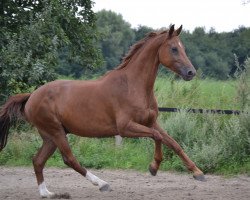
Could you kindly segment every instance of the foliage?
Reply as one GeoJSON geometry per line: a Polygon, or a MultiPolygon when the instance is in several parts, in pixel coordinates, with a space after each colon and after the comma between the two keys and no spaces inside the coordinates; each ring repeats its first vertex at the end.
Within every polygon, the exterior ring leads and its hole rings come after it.
{"type": "Polygon", "coordinates": [[[133,30],[135,34],[135,39],[134,37],[135,42],[136,42],[142,39],[149,33],[154,31],[153,28],[152,28],[145,26],[139,25],[137,28],[133,29],[133,30]]]}
{"type": "Polygon", "coordinates": [[[238,55],[240,65],[242,65],[246,59],[249,54],[250,50],[250,39],[249,41],[250,33],[250,28],[241,27],[231,32],[225,33],[226,32],[218,33],[213,30],[215,29],[210,29],[207,33],[204,27],[198,27],[191,33],[187,31],[182,32],[181,37],[186,48],[187,55],[190,59],[195,67],[203,72],[203,76],[210,77],[223,80],[227,79],[234,74],[237,69],[235,65],[234,55],[238,55]]]}
{"type": "Polygon", "coordinates": [[[235,75],[238,79],[237,92],[237,97],[240,103],[240,106],[242,110],[246,108],[250,107],[250,60],[248,57],[243,66],[240,66],[237,58],[236,61],[236,65],[238,70],[236,71],[235,75]]]}
{"type": "Polygon", "coordinates": [[[129,46],[130,46],[134,39],[134,33],[131,28],[129,23],[125,22],[122,17],[122,16],[111,11],[101,10],[103,11],[98,12],[97,15],[97,19],[96,23],[99,31],[102,35],[101,39],[99,40],[99,44],[102,51],[103,57],[105,61],[104,65],[104,69],[107,70],[113,69],[115,67],[119,64],[122,57],[127,51],[129,46]]]}
{"type": "MultiPolygon", "coordinates": [[[[241,118],[243,117],[232,116],[227,119],[223,116],[213,116],[210,114],[193,116],[186,113],[180,113],[176,114],[172,114],[170,117],[162,116],[162,126],[179,142],[191,159],[195,162],[206,172],[213,172],[230,163],[239,163],[243,164],[249,161],[250,150],[249,147],[249,141],[250,137],[249,132],[245,129],[247,128],[241,118]]],[[[164,152],[170,155],[170,159],[176,159],[172,153],[168,150],[164,152]]],[[[178,161],[177,169],[183,169],[183,164],[178,161]]],[[[243,116],[248,118],[249,121],[249,116],[243,116]]]]}
{"type": "Polygon", "coordinates": [[[95,15],[92,10],[92,2],[89,0],[85,1],[79,0],[75,1],[71,0],[60,1],[56,0],[48,1],[35,0],[29,1],[15,1],[17,0],[7,1],[1,1],[0,20],[0,85],[1,95],[7,96],[14,93],[24,92],[52,80],[56,78],[55,68],[58,64],[58,55],[67,47],[67,54],[64,58],[65,61],[81,64],[80,68],[90,68],[96,66],[99,62],[99,53],[94,46],[97,35],[95,28],[95,15]]]}
{"type": "MultiPolygon", "coordinates": [[[[232,77],[236,69],[234,58],[235,53],[238,57],[240,65],[242,65],[249,54],[250,50],[250,28],[240,27],[232,32],[224,33],[226,32],[218,33],[212,28],[207,32],[204,27],[198,27],[192,32],[186,31],[182,31],[181,38],[186,48],[187,54],[194,66],[202,71],[204,77],[208,77],[221,80],[224,80],[232,77]]],[[[103,10],[97,13],[98,18],[97,22],[97,26],[102,34],[103,32],[102,39],[98,42],[101,48],[104,59],[106,63],[105,67],[108,69],[112,69],[120,63],[121,56],[125,54],[129,46],[139,40],[145,37],[148,32],[156,31],[151,28],[146,26],[142,26],[132,29],[130,27],[122,18],[122,16],[110,11],[103,10]],[[125,24],[125,27],[119,29],[121,26],[125,24]],[[134,36],[129,32],[133,31],[134,36]],[[119,21],[120,26],[116,24],[119,21]],[[127,42],[123,42],[125,38],[127,42]],[[127,37],[123,38],[125,34],[127,37]]],[[[168,74],[168,71],[161,68],[159,74],[168,74]]]]}

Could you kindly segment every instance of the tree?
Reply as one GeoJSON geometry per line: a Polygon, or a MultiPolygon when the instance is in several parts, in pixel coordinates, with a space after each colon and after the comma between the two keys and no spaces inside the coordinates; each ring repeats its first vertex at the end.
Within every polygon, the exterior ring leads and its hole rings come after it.
{"type": "Polygon", "coordinates": [[[98,12],[97,15],[97,21],[96,21],[99,32],[102,34],[102,38],[99,40],[99,44],[105,61],[104,67],[109,70],[112,69],[117,66],[120,62],[121,57],[127,52],[129,46],[133,43],[134,39],[134,33],[132,29],[130,28],[130,24],[124,21],[121,15],[115,13],[111,11],[101,10],[103,11],[98,12]]]}
{"type": "Polygon", "coordinates": [[[236,55],[240,66],[243,68],[244,68],[244,63],[246,59],[250,56],[250,28],[240,27],[239,28],[235,30],[232,32],[228,33],[228,37],[230,37],[231,41],[229,48],[230,47],[231,54],[230,58],[231,74],[233,75],[237,69],[237,67],[235,64],[234,54],[235,55],[236,55]]]}
{"type": "Polygon", "coordinates": [[[28,91],[48,81],[54,80],[56,77],[55,69],[58,65],[59,53],[66,49],[68,53],[64,55],[64,59],[69,63],[77,63],[83,68],[91,68],[99,65],[100,55],[96,48],[95,44],[97,39],[97,33],[95,27],[95,15],[92,9],[92,0],[2,0],[0,6],[0,87],[1,95],[0,99],[11,94],[28,91]]]}
{"type": "Polygon", "coordinates": [[[186,47],[187,54],[195,67],[203,72],[204,77],[211,77],[217,79],[227,79],[231,68],[230,63],[229,65],[230,59],[230,55],[233,56],[228,46],[230,45],[230,39],[226,37],[225,33],[217,34],[213,28],[207,33],[203,27],[198,27],[191,33],[187,32],[183,32],[181,36],[186,47]]]}
{"type": "MultiPolygon", "coordinates": [[[[203,72],[203,77],[209,77],[217,79],[226,79],[231,75],[233,75],[236,69],[234,55],[235,54],[237,55],[240,66],[244,67],[243,63],[248,56],[249,58],[250,46],[250,28],[241,27],[231,32],[227,32],[217,33],[214,28],[206,31],[205,27],[198,27],[192,32],[182,31],[181,38],[184,44],[188,56],[195,67],[203,72]]],[[[145,37],[147,33],[154,31],[152,28],[145,26],[141,26],[131,30],[135,33],[131,33],[130,25],[122,19],[122,16],[110,11],[102,11],[97,13],[97,25],[98,29],[102,34],[103,36],[99,43],[104,58],[106,62],[103,70],[111,69],[118,65],[122,56],[128,51],[128,46],[145,37]]],[[[168,73],[168,71],[161,67],[159,73],[168,73]]]]}
{"type": "Polygon", "coordinates": [[[154,31],[154,29],[149,27],[140,25],[139,27],[138,27],[133,30],[135,34],[135,39],[133,40],[138,41],[144,38],[144,36],[145,38],[147,34],[154,31]]]}

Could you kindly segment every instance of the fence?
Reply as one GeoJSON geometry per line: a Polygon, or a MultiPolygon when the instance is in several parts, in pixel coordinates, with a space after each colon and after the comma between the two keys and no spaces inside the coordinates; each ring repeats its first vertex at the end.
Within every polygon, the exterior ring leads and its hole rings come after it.
{"type": "MultiPolygon", "coordinates": [[[[243,111],[235,110],[230,110],[212,109],[195,109],[191,108],[185,109],[174,108],[162,107],[158,107],[159,112],[181,112],[196,113],[219,114],[223,114],[232,115],[230,114],[238,115],[242,113],[243,113],[243,111]]],[[[118,136],[115,137],[115,142],[117,146],[120,146],[122,142],[122,137],[118,135],[118,136]]]]}
{"type": "Polygon", "coordinates": [[[196,113],[203,113],[220,114],[227,114],[227,115],[231,114],[238,115],[242,113],[243,113],[243,111],[235,110],[228,110],[212,109],[195,109],[191,108],[187,109],[171,108],[164,107],[160,107],[157,109],[161,112],[181,112],[185,111],[183,112],[196,113]]]}

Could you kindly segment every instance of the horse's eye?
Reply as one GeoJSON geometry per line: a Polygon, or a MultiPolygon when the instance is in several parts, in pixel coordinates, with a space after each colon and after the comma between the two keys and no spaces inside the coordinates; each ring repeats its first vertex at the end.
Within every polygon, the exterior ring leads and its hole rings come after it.
{"type": "Polygon", "coordinates": [[[178,53],[178,49],[176,47],[172,47],[171,50],[173,54],[177,54],[178,53]]]}

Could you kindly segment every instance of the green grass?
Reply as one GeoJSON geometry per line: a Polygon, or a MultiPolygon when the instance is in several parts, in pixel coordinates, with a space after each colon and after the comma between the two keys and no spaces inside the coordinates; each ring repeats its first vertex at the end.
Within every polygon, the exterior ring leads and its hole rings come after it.
{"type": "MultiPolygon", "coordinates": [[[[214,114],[194,114],[181,112],[179,113],[160,113],[159,120],[162,127],[169,132],[170,135],[174,137],[190,157],[204,172],[224,174],[250,173],[250,114],[245,114],[238,116],[233,115],[229,116],[214,114]]],[[[185,82],[180,80],[172,80],[169,78],[161,77],[156,80],[155,89],[160,107],[194,108],[213,109],[240,109],[240,104],[236,89],[237,81],[194,80],[189,82],[185,82]]],[[[74,153],[81,164],[89,168],[133,169],[146,171],[153,158],[154,144],[151,139],[125,139],[122,146],[116,148],[114,138],[98,139],[81,138],[71,135],[69,137],[70,144],[74,153]]],[[[7,146],[0,154],[0,165],[15,166],[32,165],[32,157],[41,145],[41,140],[37,132],[30,127],[23,131],[12,130],[7,146]]],[[[186,171],[186,170],[180,159],[170,150],[164,147],[164,161],[161,166],[161,170],[171,170],[186,171]]],[[[65,167],[60,155],[57,151],[47,162],[47,166],[54,166],[65,167]]]]}
{"type": "Polygon", "coordinates": [[[192,108],[215,109],[239,109],[238,103],[236,99],[236,81],[225,81],[207,80],[209,79],[203,80],[195,80],[187,82],[182,80],[176,81],[172,81],[167,78],[161,78],[163,77],[157,79],[155,86],[156,95],[157,97],[159,106],[164,107],[192,108]]]}

